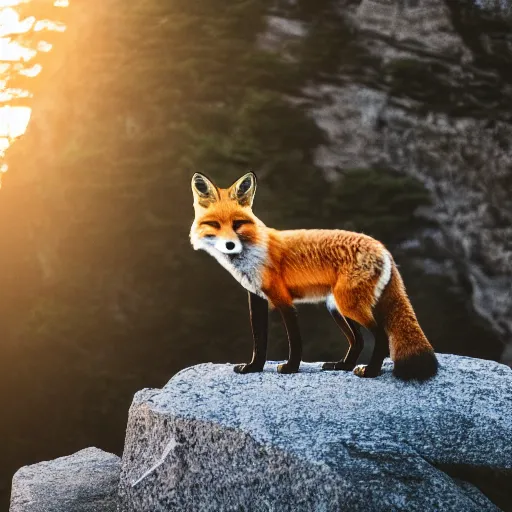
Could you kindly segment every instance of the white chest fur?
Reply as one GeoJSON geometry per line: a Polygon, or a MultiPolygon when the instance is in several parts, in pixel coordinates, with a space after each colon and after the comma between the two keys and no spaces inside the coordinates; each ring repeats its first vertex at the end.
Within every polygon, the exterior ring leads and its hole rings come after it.
{"type": "Polygon", "coordinates": [[[265,249],[254,247],[244,247],[242,253],[233,257],[217,252],[209,251],[211,255],[215,257],[220,264],[229,271],[238,282],[246,289],[251,292],[259,295],[265,297],[261,290],[262,280],[263,265],[266,255],[265,249]]]}
{"type": "Polygon", "coordinates": [[[240,253],[236,254],[226,254],[220,251],[216,247],[217,239],[200,238],[195,235],[194,222],[191,232],[191,241],[195,250],[204,250],[212,256],[226,269],[227,269],[244,288],[251,292],[266,298],[265,294],[261,290],[264,265],[267,259],[267,249],[265,241],[261,244],[256,245],[244,244],[240,253]]]}

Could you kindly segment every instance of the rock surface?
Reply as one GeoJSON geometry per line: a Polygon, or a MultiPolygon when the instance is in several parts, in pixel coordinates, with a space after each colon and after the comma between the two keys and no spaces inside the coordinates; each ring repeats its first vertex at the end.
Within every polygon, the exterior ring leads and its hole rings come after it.
{"type": "Polygon", "coordinates": [[[474,469],[484,475],[499,475],[501,489],[509,489],[512,482],[512,369],[493,362],[441,354],[439,376],[425,384],[406,384],[391,376],[392,362],[386,361],[382,377],[366,381],[346,372],[321,372],[319,363],[302,364],[300,373],[288,376],[278,375],[274,363],[268,364],[264,373],[240,376],[234,373],[231,365],[202,364],[180,372],[162,389],[143,390],[135,396],[130,412],[121,475],[119,498],[122,511],[220,510],[227,511],[299,511],[360,510],[371,511],[408,510],[492,511],[500,509],[470,483],[474,469]]]}
{"type": "Polygon", "coordinates": [[[117,456],[95,448],[87,448],[69,456],[24,467],[17,471],[13,478],[10,512],[116,512],[116,494],[119,480],[120,460],[117,456]]]}

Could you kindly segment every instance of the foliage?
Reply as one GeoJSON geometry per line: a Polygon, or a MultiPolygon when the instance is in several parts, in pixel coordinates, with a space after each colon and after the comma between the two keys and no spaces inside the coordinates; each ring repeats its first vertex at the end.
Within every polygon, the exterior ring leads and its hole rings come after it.
{"type": "Polygon", "coordinates": [[[335,187],[329,200],[348,229],[362,231],[388,243],[394,243],[398,242],[419,228],[427,226],[426,221],[414,215],[415,210],[420,206],[425,206],[430,203],[429,194],[421,184],[414,179],[386,169],[350,169],[345,172],[342,179],[335,187]]]}

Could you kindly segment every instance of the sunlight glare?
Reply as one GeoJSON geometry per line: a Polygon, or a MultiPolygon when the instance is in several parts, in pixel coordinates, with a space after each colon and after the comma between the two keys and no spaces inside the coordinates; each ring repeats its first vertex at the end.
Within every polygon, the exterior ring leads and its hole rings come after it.
{"type": "MultiPolygon", "coordinates": [[[[20,15],[14,8],[19,5],[28,3],[35,0],[0,0],[0,158],[5,157],[5,152],[15,139],[25,132],[31,116],[31,108],[27,106],[12,106],[7,103],[18,98],[29,98],[33,96],[29,91],[8,87],[8,77],[19,74],[29,77],[34,77],[42,71],[42,65],[37,63],[27,68],[23,64],[33,59],[40,52],[49,52],[53,45],[43,40],[38,42],[36,50],[25,47],[11,36],[31,32],[52,31],[62,32],[66,30],[66,26],[62,23],[44,19],[36,20],[34,15],[20,20],[20,15]]],[[[53,7],[69,7],[69,0],[53,0],[53,7]]],[[[8,170],[7,164],[0,162],[0,176],[8,170]]]]}
{"type": "Polygon", "coordinates": [[[48,52],[52,49],[53,45],[52,44],[45,41],[41,41],[38,43],[37,50],[37,51],[42,52],[48,52]]]}
{"type": "Polygon", "coordinates": [[[7,102],[15,98],[27,98],[32,96],[28,91],[17,88],[9,88],[5,89],[4,86],[5,82],[0,82],[0,102],[7,102]]]}
{"type": "Polygon", "coordinates": [[[36,55],[37,51],[27,48],[25,48],[7,38],[0,38],[0,56],[3,61],[24,61],[26,62],[30,60],[36,55]]]}
{"type": "Polygon", "coordinates": [[[40,64],[36,64],[30,68],[26,69],[23,70],[19,72],[20,74],[29,77],[34,77],[38,75],[41,71],[42,70],[42,66],[40,64]]]}
{"type": "Polygon", "coordinates": [[[7,7],[15,6],[24,3],[29,3],[27,2],[31,0],[0,0],[0,8],[7,7]]]}
{"type": "Polygon", "coordinates": [[[28,17],[20,21],[20,14],[11,8],[7,8],[0,11],[0,37],[10,34],[19,34],[28,32],[32,27],[36,21],[35,17],[28,17]]]}
{"type": "Polygon", "coordinates": [[[0,108],[0,137],[14,138],[19,136],[24,133],[30,119],[31,111],[30,107],[17,107],[5,106],[0,108]]]}
{"type": "Polygon", "coordinates": [[[34,27],[34,31],[39,32],[37,31],[48,30],[60,32],[64,32],[66,30],[66,26],[62,23],[58,22],[54,22],[50,20],[44,19],[46,20],[40,20],[35,23],[34,27]]]}

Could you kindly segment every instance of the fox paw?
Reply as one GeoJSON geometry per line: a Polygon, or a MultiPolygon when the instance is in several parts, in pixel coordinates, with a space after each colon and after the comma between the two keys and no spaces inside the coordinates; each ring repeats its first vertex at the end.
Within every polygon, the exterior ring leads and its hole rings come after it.
{"type": "Polygon", "coordinates": [[[331,370],[350,371],[354,370],[354,364],[346,363],[341,361],[339,362],[327,362],[322,365],[322,369],[325,370],[331,370]]]}
{"type": "Polygon", "coordinates": [[[292,366],[287,363],[283,363],[285,364],[279,364],[277,367],[277,372],[281,374],[286,374],[297,373],[299,368],[298,366],[292,366]]]}
{"type": "Polygon", "coordinates": [[[362,378],[374,378],[380,375],[380,370],[377,370],[373,369],[366,365],[357,365],[354,370],[354,374],[362,378]]]}
{"type": "Polygon", "coordinates": [[[247,364],[243,364],[235,365],[234,369],[235,373],[242,374],[255,373],[264,371],[263,370],[263,366],[259,365],[253,365],[249,363],[247,364]]]}

